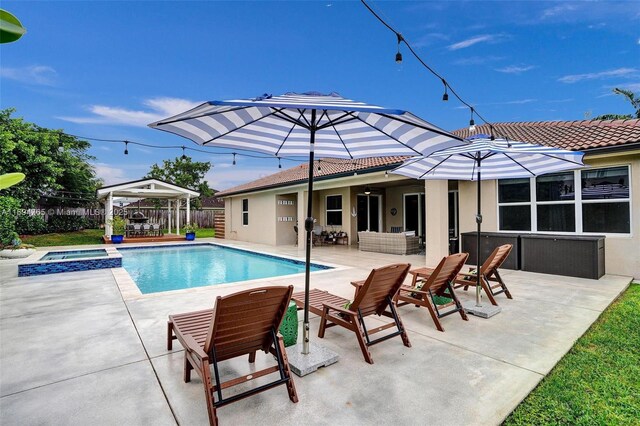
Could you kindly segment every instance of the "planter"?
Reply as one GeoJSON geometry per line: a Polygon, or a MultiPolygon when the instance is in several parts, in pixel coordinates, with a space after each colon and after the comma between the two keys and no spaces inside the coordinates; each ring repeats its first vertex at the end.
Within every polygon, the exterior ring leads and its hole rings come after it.
{"type": "Polygon", "coordinates": [[[21,248],[19,249],[6,249],[0,250],[0,257],[2,258],[17,259],[29,257],[31,254],[35,253],[36,250],[32,248],[21,248]]]}
{"type": "Polygon", "coordinates": [[[124,236],[125,235],[111,235],[111,242],[114,244],[119,244],[123,242],[124,236]]]}
{"type": "Polygon", "coordinates": [[[186,235],[186,239],[187,241],[191,241],[195,240],[195,232],[188,232],[184,235],[186,235]]]}

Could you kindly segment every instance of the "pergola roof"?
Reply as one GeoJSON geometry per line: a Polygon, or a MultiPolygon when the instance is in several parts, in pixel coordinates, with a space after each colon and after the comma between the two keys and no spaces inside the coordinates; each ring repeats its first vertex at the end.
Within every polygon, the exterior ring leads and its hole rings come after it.
{"type": "Polygon", "coordinates": [[[126,182],[119,184],[101,187],[97,191],[97,198],[102,199],[107,198],[111,193],[114,198],[141,199],[145,198],[172,199],[194,197],[198,197],[200,193],[190,189],[178,186],[158,179],[148,178],[148,179],[126,182]]]}

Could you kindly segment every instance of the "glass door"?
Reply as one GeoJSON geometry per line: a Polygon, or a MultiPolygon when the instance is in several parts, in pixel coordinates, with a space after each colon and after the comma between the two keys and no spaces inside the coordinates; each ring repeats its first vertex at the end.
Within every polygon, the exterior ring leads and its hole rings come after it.
{"type": "Polygon", "coordinates": [[[381,195],[359,195],[357,197],[357,230],[362,231],[379,232],[381,228],[381,195]]]}
{"type": "Polygon", "coordinates": [[[415,231],[416,235],[421,237],[421,243],[424,243],[424,233],[426,228],[425,219],[426,219],[425,212],[425,193],[416,193],[412,194],[404,194],[404,231],[415,231]]]}

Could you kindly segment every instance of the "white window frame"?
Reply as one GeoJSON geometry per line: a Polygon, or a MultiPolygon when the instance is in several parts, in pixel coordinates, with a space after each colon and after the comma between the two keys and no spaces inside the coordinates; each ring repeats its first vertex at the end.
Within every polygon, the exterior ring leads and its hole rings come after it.
{"type": "Polygon", "coordinates": [[[241,220],[242,226],[248,226],[249,224],[249,199],[247,198],[243,198],[245,199],[241,199],[241,220]],[[245,200],[247,206],[245,211],[245,200]],[[245,221],[245,214],[246,216],[246,224],[245,221]]]}
{"type": "MultiPolygon", "coordinates": [[[[632,174],[632,169],[629,163],[619,164],[584,168],[584,169],[573,170],[574,178],[575,195],[574,200],[562,201],[537,201],[536,186],[536,177],[530,178],[530,202],[504,203],[497,203],[497,226],[500,232],[511,233],[518,233],[529,232],[543,234],[566,235],[605,235],[606,237],[623,238],[628,238],[633,237],[633,213],[632,209],[633,203],[632,174]],[[629,183],[629,198],[608,199],[582,200],[582,176],[581,172],[602,169],[616,168],[619,167],[627,167],[629,183]],[[615,202],[624,203],[628,203],[629,208],[630,224],[629,233],[586,232],[583,232],[583,221],[582,208],[584,204],[611,203],[615,202]],[[538,231],[537,220],[537,205],[548,205],[551,204],[574,204],[575,208],[575,232],[548,231],[538,231]],[[500,225],[500,207],[509,206],[517,206],[519,205],[529,205],[531,210],[531,230],[505,230],[499,229],[500,225]]],[[[499,189],[498,178],[495,182],[496,188],[496,193],[499,198],[499,189]]]]}
{"type": "Polygon", "coordinates": [[[330,194],[325,196],[325,225],[328,226],[340,226],[340,227],[344,226],[343,213],[343,209],[342,207],[344,204],[343,194],[330,194]],[[340,212],[341,218],[341,224],[339,225],[329,225],[328,220],[328,213],[330,212],[340,212]],[[328,204],[328,198],[331,197],[340,197],[341,201],[341,208],[339,209],[329,209],[327,208],[328,204]]]}

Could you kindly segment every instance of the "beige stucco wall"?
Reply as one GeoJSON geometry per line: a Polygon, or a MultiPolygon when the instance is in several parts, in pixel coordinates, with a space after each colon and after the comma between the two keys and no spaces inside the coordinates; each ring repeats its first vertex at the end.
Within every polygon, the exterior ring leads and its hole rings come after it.
{"type": "Polygon", "coordinates": [[[296,235],[294,227],[296,225],[297,217],[297,194],[280,194],[276,196],[276,228],[275,233],[276,241],[276,245],[294,245],[296,241],[296,235]]]}
{"type": "MultiPolygon", "coordinates": [[[[611,274],[626,275],[640,278],[640,153],[635,152],[623,155],[606,155],[585,157],[585,163],[592,167],[598,167],[624,165],[630,165],[631,197],[632,206],[631,211],[631,235],[621,235],[609,234],[605,240],[606,273],[611,274]]],[[[476,231],[475,217],[476,208],[476,182],[459,181],[459,214],[460,232],[476,231]]],[[[497,181],[482,181],[482,211],[483,217],[482,230],[488,232],[498,231],[497,181]]],[[[447,226],[445,221],[441,226],[447,226]]]]}
{"type": "Polygon", "coordinates": [[[243,196],[225,198],[225,232],[226,238],[231,240],[248,241],[265,244],[276,245],[276,204],[274,193],[256,193],[243,196]],[[249,199],[249,225],[242,225],[242,199],[249,199]]]}

